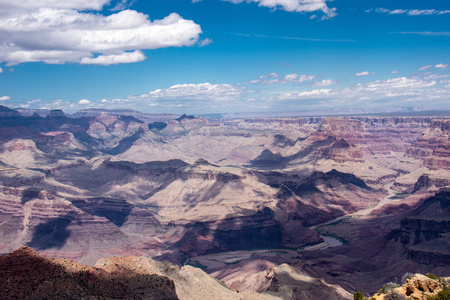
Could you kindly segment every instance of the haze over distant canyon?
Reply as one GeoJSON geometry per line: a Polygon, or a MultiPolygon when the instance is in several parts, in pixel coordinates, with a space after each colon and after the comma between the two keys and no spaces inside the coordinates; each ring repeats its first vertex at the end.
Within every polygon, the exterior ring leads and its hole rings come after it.
{"type": "MultiPolygon", "coordinates": [[[[205,272],[224,283],[224,287],[212,279],[204,280],[205,288],[220,294],[221,299],[244,297],[251,299],[295,299],[299,297],[315,299],[328,295],[329,299],[349,299],[356,290],[374,293],[384,282],[395,281],[407,272],[429,272],[447,276],[450,258],[450,118],[443,116],[377,116],[250,118],[224,118],[220,119],[168,114],[152,115],[129,111],[88,110],[72,115],[56,110],[40,115],[23,109],[19,111],[2,106],[0,110],[0,252],[5,255],[25,245],[50,258],[69,259],[92,266],[107,257],[146,257],[160,276],[169,276],[178,290],[185,289],[185,299],[192,298],[188,285],[181,287],[176,278],[186,276],[210,278],[205,272]],[[163,260],[184,267],[172,274],[157,263],[163,260]]],[[[130,258],[119,263],[135,266],[143,265],[130,258]]],[[[14,253],[18,257],[32,255],[30,249],[14,253]]],[[[26,258],[41,263],[38,258],[26,258]]]]}

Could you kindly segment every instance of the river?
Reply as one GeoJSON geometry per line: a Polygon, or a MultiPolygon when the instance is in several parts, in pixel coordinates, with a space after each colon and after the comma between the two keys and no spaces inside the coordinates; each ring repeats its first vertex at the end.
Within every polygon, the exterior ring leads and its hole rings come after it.
{"type": "Polygon", "coordinates": [[[341,241],[331,236],[327,236],[320,233],[317,229],[330,224],[341,220],[346,218],[355,217],[359,217],[363,216],[368,215],[374,210],[379,208],[384,205],[391,202],[393,197],[395,196],[395,191],[392,189],[393,183],[389,183],[384,186],[387,191],[388,191],[388,195],[383,199],[375,206],[360,210],[351,214],[345,215],[315,226],[311,227],[311,229],[315,230],[321,235],[319,235],[324,241],[327,245],[319,249],[322,250],[331,247],[335,247],[343,245],[341,241]]]}
{"type": "Polygon", "coordinates": [[[335,247],[343,245],[343,243],[337,239],[335,238],[323,235],[320,235],[320,236],[324,241],[327,245],[319,249],[322,250],[326,249],[330,247],[335,247]]]}

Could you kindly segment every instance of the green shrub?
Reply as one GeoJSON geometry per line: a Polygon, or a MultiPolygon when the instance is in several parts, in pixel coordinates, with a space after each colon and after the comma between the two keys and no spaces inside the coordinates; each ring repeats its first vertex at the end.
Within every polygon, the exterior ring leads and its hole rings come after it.
{"type": "Polygon", "coordinates": [[[435,300],[450,300],[450,289],[444,289],[444,290],[439,292],[434,299],[435,300]]]}
{"type": "Polygon", "coordinates": [[[363,293],[359,291],[355,292],[353,295],[353,299],[356,300],[367,300],[367,296],[366,298],[363,293]]]}
{"type": "Polygon", "coordinates": [[[400,285],[393,282],[389,282],[385,284],[378,290],[378,294],[388,293],[389,292],[396,288],[400,287],[400,285]]]}
{"type": "Polygon", "coordinates": [[[450,290],[450,280],[447,280],[441,277],[440,282],[442,285],[443,290],[450,290]]]}
{"type": "Polygon", "coordinates": [[[438,280],[441,278],[437,276],[432,273],[426,273],[426,276],[431,279],[438,280]]]}

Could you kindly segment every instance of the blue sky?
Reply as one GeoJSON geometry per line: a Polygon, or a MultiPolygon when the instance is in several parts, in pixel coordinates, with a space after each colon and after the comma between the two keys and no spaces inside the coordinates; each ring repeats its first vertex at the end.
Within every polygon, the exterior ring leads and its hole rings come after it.
{"type": "Polygon", "coordinates": [[[61,109],[71,112],[90,107],[125,108],[157,113],[167,112],[196,114],[205,113],[293,111],[345,108],[415,107],[425,109],[450,109],[450,2],[442,0],[413,1],[307,0],[167,0],[161,1],[145,0],[70,0],[66,1],[44,0],[0,0],[0,104],[15,107],[61,109]]]}

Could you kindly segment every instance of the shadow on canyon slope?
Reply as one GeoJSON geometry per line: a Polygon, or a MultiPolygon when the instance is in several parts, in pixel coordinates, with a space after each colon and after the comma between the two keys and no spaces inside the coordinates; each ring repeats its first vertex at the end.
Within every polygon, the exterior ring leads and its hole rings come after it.
{"type": "Polygon", "coordinates": [[[39,193],[43,190],[42,189],[36,188],[29,188],[25,190],[24,190],[23,194],[21,198],[21,203],[24,204],[25,204],[30,201],[39,197],[39,193]]]}
{"type": "Polygon", "coordinates": [[[338,282],[353,283],[353,290],[368,291],[373,294],[383,283],[399,280],[405,272],[433,273],[439,276],[447,276],[450,260],[450,191],[442,190],[439,193],[406,209],[400,203],[398,206],[399,212],[395,212],[395,208],[386,208],[371,215],[367,218],[353,221],[334,226],[333,231],[351,236],[349,244],[339,247],[329,248],[322,251],[305,252],[303,258],[316,268],[324,270],[338,282]]]}
{"type": "Polygon", "coordinates": [[[125,152],[132,147],[135,142],[141,138],[144,134],[144,133],[143,129],[139,129],[138,132],[131,136],[122,139],[117,146],[105,152],[111,155],[116,155],[121,154],[125,152]]]}
{"type": "MultiPolygon", "coordinates": [[[[277,153],[273,153],[269,150],[264,150],[254,159],[250,161],[250,165],[247,167],[255,167],[261,169],[282,169],[284,168],[293,161],[309,157],[308,161],[303,163],[311,162],[321,157],[329,157],[331,152],[336,149],[344,149],[352,147],[346,140],[342,139],[338,140],[335,136],[330,136],[324,140],[315,141],[298,152],[292,155],[284,157],[277,153]],[[315,155],[313,154],[319,152],[315,155]]],[[[274,137],[275,143],[279,144],[280,137],[276,136],[274,137]]],[[[285,141],[285,146],[293,144],[285,141]]],[[[301,142],[306,139],[299,139],[295,142],[301,142]]]]}
{"type": "Polygon", "coordinates": [[[119,227],[123,225],[126,221],[132,210],[134,206],[130,204],[125,200],[121,199],[115,199],[103,197],[98,198],[78,199],[71,201],[74,206],[91,215],[93,215],[106,218],[115,225],[119,227]]]}
{"type": "Polygon", "coordinates": [[[130,267],[126,262],[117,261],[111,266],[103,267],[93,267],[73,262],[69,260],[51,259],[38,254],[28,247],[23,247],[5,256],[0,257],[0,299],[117,299],[160,299],[173,300],[178,299],[173,281],[167,277],[155,274],[138,272],[132,263],[130,267]]]}
{"type": "MultiPolygon", "coordinates": [[[[175,243],[168,248],[168,252],[163,258],[178,263],[185,258],[213,253],[242,250],[284,248],[282,247],[295,248],[320,243],[322,240],[315,231],[310,229],[309,227],[331,220],[346,213],[357,210],[359,206],[353,206],[348,196],[341,200],[342,195],[333,190],[344,188],[349,191],[360,191],[373,198],[362,207],[375,203],[376,192],[366,185],[364,181],[352,175],[333,170],[327,173],[317,172],[308,177],[301,175],[276,172],[253,172],[261,182],[278,189],[277,197],[278,202],[274,210],[264,207],[254,211],[242,211],[241,216],[237,217],[237,213],[228,215],[222,219],[214,221],[185,223],[182,237],[175,243]],[[318,187],[320,185],[332,191],[322,192],[318,187]]],[[[186,195],[184,201],[186,205],[202,202],[215,197],[224,186],[224,182],[218,181],[198,195],[186,195]]]]}
{"type": "Polygon", "coordinates": [[[47,222],[37,225],[34,229],[33,235],[31,241],[27,243],[27,246],[31,247],[37,250],[45,250],[55,248],[62,248],[65,244],[71,233],[72,232],[66,228],[72,223],[72,218],[67,216],[63,217],[60,217],[48,220],[47,222]]]}
{"type": "MultiPolygon", "coordinates": [[[[282,234],[280,226],[273,217],[273,213],[270,209],[266,208],[261,211],[256,212],[254,215],[237,217],[232,215],[218,221],[202,222],[194,222],[184,225],[185,231],[182,237],[176,242],[170,246],[164,254],[156,258],[159,260],[167,260],[179,264],[187,258],[201,255],[231,251],[261,249],[281,248],[282,234]]],[[[174,223],[168,226],[176,226],[174,223]]]]}

